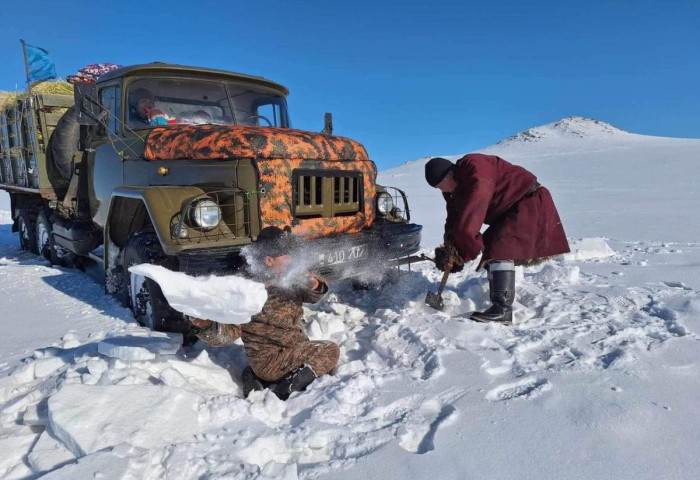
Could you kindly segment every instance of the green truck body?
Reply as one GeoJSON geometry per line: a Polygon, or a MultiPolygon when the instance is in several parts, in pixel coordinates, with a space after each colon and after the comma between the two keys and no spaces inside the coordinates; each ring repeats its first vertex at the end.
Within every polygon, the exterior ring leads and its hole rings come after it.
{"type": "Polygon", "coordinates": [[[128,273],[129,262],[150,262],[192,274],[228,274],[246,267],[241,249],[255,241],[260,229],[274,224],[307,239],[317,257],[315,269],[330,279],[358,276],[377,271],[377,260],[396,263],[419,249],[421,227],[410,222],[407,200],[403,192],[376,185],[376,168],[358,142],[324,133],[291,130],[286,106],[287,88],[263,78],[209,69],[156,63],[117,69],[99,78],[96,84],[77,84],[74,96],[33,93],[0,108],[0,189],[10,192],[14,232],[19,232],[21,246],[63,265],[94,263],[103,269],[107,292],[121,295],[138,319],[156,329],[173,330],[170,319],[178,314],[156,303],[159,292],[148,279],[136,278],[128,273]],[[141,102],[149,105],[147,117],[140,115],[141,102]]]}

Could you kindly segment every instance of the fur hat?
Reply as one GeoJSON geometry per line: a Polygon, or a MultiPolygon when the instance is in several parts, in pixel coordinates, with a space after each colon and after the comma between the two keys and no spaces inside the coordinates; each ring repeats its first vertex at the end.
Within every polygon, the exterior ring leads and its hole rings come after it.
{"type": "Polygon", "coordinates": [[[450,161],[444,158],[436,157],[428,161],[425,165],[425,176],[426,180],[431,187],[436,187],[447,175],[454,167],[454,164],[450,161]]]}

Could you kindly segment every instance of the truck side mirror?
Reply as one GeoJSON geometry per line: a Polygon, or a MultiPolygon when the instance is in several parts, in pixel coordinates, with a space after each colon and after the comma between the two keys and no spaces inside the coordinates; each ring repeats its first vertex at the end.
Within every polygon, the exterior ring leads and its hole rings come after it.
{"type": "Polygon", "coordinates": [[[97,87],[95,83],[81,82],[74,83],[74,100],[77,111],[77,120],[80,125],[89,125],[94,126],[99,124],[103,108],[100,105],[97,99],[97,87]]]}
{"type": "Polygon", "coordinates": [[[321,133],[332,135],[333,131],[332,113],[325,113],[324,118],[324,127],[321,133]]]}

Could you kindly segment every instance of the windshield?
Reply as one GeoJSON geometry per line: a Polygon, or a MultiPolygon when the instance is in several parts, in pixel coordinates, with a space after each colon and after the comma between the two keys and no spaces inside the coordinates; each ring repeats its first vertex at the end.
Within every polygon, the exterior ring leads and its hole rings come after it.
{"type": "Polygon", "coordinates": [[[244,125],[270,127],[289,127],[285,98],[261,87],[249,86],[231,82],[184,79],[160,78],[138,79],[130,83],[127,94],[128,106],[127,125],[133,129],[159,125],[176,124],[217,124],[244,125]]]}

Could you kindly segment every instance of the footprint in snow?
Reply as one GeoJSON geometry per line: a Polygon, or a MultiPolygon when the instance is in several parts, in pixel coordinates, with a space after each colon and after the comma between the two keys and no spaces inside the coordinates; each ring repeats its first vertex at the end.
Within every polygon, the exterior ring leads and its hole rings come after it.
{"type": "Polygon", "coordinates": [[[396,433],[400,446],[410,453],[423,454],[434,450],[434,441],[437,430],[442,425],[449,423],[454,417],[457,409],[451,404],[462,397],[467,391],[462,389],[451,389],[434,398],[425,401],[406,415],[396,433]]]}
{"type": "Polygon", "coordinates": [[[552,386],[547,380],[543,379],[529,378],[517,382],[502,384],[490,390],[486,393],[485,398],[490,401],[497,401],[510,400],[518,398],[523,399],[531,399],[539,396],[545,392],[551,390],[552,386]]]}

